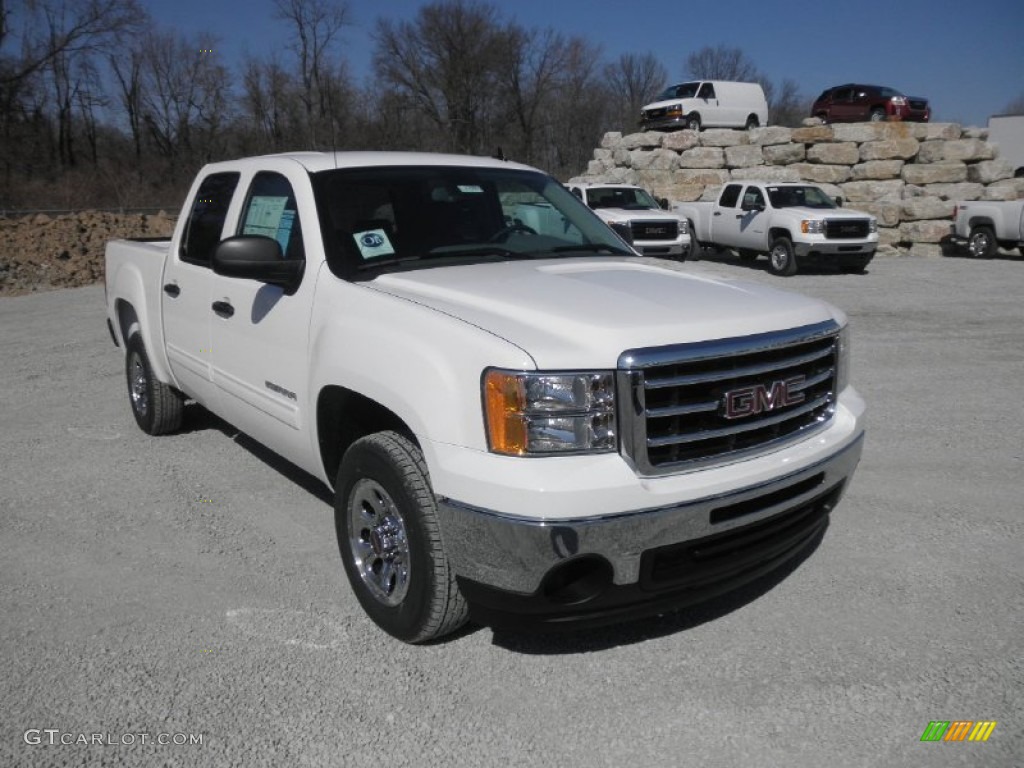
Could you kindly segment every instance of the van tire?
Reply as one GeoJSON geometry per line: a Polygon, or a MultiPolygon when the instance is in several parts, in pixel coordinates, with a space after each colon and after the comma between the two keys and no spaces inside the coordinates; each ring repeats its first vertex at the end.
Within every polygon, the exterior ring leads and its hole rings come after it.
{"type": "Polygon", "coordinates": [[[701,131],[701,119],[699,113],[690,113],[685,119],[685,129],[696,131],[701,131]]]}
{"type": "Polygon", "coordinates": [[[759,127],[759,120],[757,116],[753,114],[748,116],[746,122],[745,129],[748,130],[759,127]]]}

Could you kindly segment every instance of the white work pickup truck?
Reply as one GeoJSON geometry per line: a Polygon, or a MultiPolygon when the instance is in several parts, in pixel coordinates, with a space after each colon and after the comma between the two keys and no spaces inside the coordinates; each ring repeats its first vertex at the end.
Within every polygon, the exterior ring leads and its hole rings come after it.
{"type": "Polygon", "coordinates": [[[965,247],[975,258],[993,258],[1000,247],[1008,249],[1017,248],[1024,256],[1024,200],[1010,201],[981,201],[957,202],[954,207],[950,239],[955,247],[965,247]]]}
{"type": "Polygon", "coordinates": [[[843,209],[818,186],[794,182],[735,181],[724,185],[717,202],[678,203],[672,208],[688,219],[695,252],[705,245],[736,250],[743,260],[755,260],[759,253],[768,253],[770,272],[787,277],[797,272],[798,260],[814,260],[838,267],[842,271],[858,273],[864,270],[873,257],[878,245],[877,223],[875,218],[865,213],[843,209]]]}
{"type": "Polygon", "coordinates": [[[596,214],[630,243],[634,249],[644,255],[668,257],[683,261],[689,253],[691,241],[686,220],[663,209],[650,193],[638,186],[619,183],[587,183],[571,182],[568,187],[572,193],[584,201],[596,214]]]}
{"type": "Polygon", "coordinates": [[[518,627],[607,622],[679,608],[749,582],[802,554],[819,539],[862,454],[864,402],[850,384],[847,324],[842,312],[818,300],[706,275],[694,276],[637,255],[562,184],[534,168],[493,159],[413,153],[295,153],[211,164],[200,170],[170,242],[112,241],[106,253],[106,309],[111,336],[126,352],[127,390],[135,421],[150,435],[178,428],[187,398],[210,410],[334,489],[337,539],[345,571],[362,608],[382,629],[409,643],[450,633],[468,619],[518,627]]]}

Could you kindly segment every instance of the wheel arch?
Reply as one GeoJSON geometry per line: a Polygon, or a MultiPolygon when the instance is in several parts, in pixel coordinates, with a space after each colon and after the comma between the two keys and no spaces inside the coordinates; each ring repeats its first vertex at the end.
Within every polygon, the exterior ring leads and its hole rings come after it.
{"type": "Polygon", "coordinates": [[[769,228],[769,247],[772,240],[773,241],[780,236],[789,239],[792,243],[793,239],[792,233],[786,228],[777,226],[769,228]]]}
{"type": "Polygon", "coordinates": [[[421,446],[412,429],[405,421],[390,409],[369,397],[341,385],[329,385],[322,388],[317,396],[316,413],[316,432],[319,456],[327,479],[333,490],[342,458],[350,445],[362,437],[379,431],[394,431],[404,436],[422,450],[421,446]]]}

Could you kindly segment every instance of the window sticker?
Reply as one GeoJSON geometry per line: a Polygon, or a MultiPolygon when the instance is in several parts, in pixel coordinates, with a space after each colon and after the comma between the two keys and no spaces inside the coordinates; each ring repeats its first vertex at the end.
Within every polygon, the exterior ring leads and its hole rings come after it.
{"type": "Polygon", "coordinates": [[[353,238],[362,258],[366,260],[383,256],[395,255],[395,251],[384,229],[372,229],[352,234],[353,238]]]}
{"type": "Polygon", "coordinates": [[[482,194],[483,190],[481,186],[475,185],[458,185],[457,187],[460,192],[468,194],[482,194]]]}
{"type": "Polygon", "coordinates": [[[243,231],[243,235],[262,235],[276,239],[288,198],[284,196],[253,196],[250,201],[249,207],[243,231]]]}

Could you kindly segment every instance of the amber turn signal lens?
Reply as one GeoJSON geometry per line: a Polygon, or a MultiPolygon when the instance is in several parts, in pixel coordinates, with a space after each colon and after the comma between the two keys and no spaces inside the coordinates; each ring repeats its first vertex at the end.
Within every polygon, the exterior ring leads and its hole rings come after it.
{"type": "Polygon", "coordinates": [[[490,451],[511,455],[524,455],[527,447],[526,420],[523,413],[525,409],[525,398],[522,379],[503,371],[491,370],[486,375],[484,388],[487,431],[490,451]]]}

